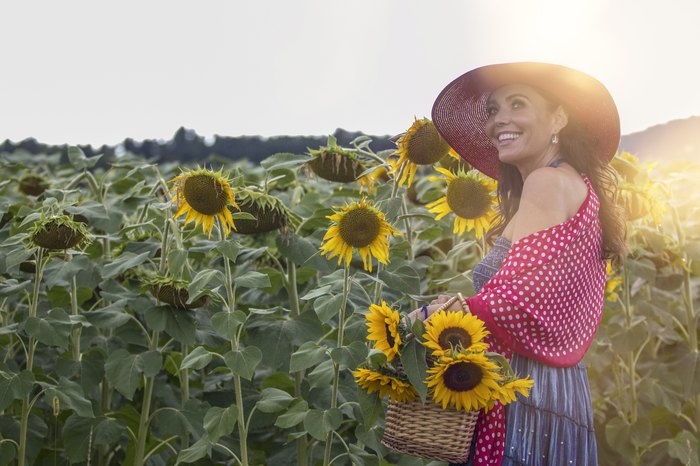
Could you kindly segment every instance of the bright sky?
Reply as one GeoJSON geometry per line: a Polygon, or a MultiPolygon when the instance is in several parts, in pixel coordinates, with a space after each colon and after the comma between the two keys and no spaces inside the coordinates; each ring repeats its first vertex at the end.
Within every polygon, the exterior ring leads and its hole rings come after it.
{"type": "Polygon", "coordinates": [[[700,62],[695,51],[700,43],[700,2],[696,0],[651,1],[645,0],[305,0],[123,0],[112,2],[89,0],[39,0],[0,3],[0,140],[34,137],[45,143],[115,144],[127,137],[169,139],[179,126],[190,127],[202,135],[324,135],[338,128],[375,134],[397,134],[409,128],[414,116],[428,116],[437,93],[457,75],[480,65],[511,61],[548,61],[578,68],[600,79],[608,87],[619,106],[623,135],[674,119],[700,115],[700,62]]]}

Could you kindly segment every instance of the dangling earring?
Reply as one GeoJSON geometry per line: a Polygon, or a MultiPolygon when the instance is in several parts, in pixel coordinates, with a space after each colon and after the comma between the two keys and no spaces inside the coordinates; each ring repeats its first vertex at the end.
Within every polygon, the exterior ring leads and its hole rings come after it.
{"type": "Polygon", "coordinates": [[[551,140],[552,144],[556,145],[557,143],[558,145],[559,139],[558,134],[554,134],[553,136],[552,134],[551,140]]]}

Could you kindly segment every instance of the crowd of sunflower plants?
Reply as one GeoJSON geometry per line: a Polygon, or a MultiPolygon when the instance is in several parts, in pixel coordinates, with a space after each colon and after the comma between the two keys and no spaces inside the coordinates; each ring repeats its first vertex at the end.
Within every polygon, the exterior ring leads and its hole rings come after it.
{"type": "MultiPolygon", "coordinates": [[[[88,464],[97,465],[239,464],[244,465],[418,465],[430,462],[390,451],[381,443],[386,403],[403,381],[384,375],[358,379],[364,368],[384,365],[388,353],[368,344],[367,316],[374,305],[406,313],[442,294],[473,293],[469,272],[489,248],[483,236],[495,214],[495,184],[458,160],[427,119],[417,119],[396,142],[397,149],[373,153],[368,137],[341,148],[334,139],[303,154],[279,153],[254,166],[244,160],[231,163],[214,157],[193,168],[170,162],[158,164],[127,154],[103,168],[76,148],[69,149],[69,164],[61,163],[60,154],[0,153],[0,465],[88,464]]],[[[631,154],[621,154],[613,161],[621,177],[622,202],[630,215],[629,250],[620,267],[610,268],[604,321],[586,360],[590,375],[601,464],[697,464],[700,401],[696,293],[700,262],[700,228],[695,210],[699,196],[692,181],[700,168],[641,165],[631,154]]],[[[427,375],[425,346],[406,343],[399,357],[407,372],[427,375]]],[[[432,387],[453,399],[470,399],[447,378],[433,377],[432,387]]],[[[428,386],[414,387],[424,399],[428,386]]]]}

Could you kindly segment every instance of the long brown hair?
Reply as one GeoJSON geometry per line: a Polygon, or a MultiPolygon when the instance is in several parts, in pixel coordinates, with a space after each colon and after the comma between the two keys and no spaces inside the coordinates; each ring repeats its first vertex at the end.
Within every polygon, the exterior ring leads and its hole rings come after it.
{"type": "MultiPolygon", "coordinates": [[[[626,249],[626,224],[624,212],[617,201],[617,176],[613,169],[599,158],[595,152],[596,140],[590,136],[584,125],[568,111],[568,124],[559,132],[560,157],[579,172],[587,175],[600,201],[599,217],[601,222],[603,241],[603,257],[612,260],[615,265],[619,263],[626,249]]],[[[501,234],[518,209],[523,187],[523,179],[518,169],[513,165],[501,163],[498,182],[499,218],[486,237],[491,243],[501,234]]],[[[551,112],[559,106],[548,93],[536,88],[548,103],[551,112]]]]}

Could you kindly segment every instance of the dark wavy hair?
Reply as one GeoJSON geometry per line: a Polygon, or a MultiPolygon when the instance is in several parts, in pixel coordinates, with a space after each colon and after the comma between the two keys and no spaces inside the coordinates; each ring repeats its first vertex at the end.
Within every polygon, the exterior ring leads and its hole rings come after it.
{"type": "MultiPolygon", "coordinates": [[[[560,157],[579,172],[587,175],[600,201],[599,217],[601,222],[603,241],[603,258],[612,260],[614,264],[619,264],[626,250],[626,221],[624,213],[617,200],[617,176],[614,170],[596,155],[595,150],[597,141],[591,137],[584,124],[564,108],[568,116],[568,124],[559,132],[560,157]]],[[[513,165],[501,163],[498,182],[499,217],[494,226],[487,235],[487,240],[491,243],[502,233],[506,225],[513,217],[517,211],[523,187],[523,179],[518,169],[513,165]]],[[[547,91],[535,88],[547,101],[550,111],[554,111],[559,105],[547,91]]]]}

